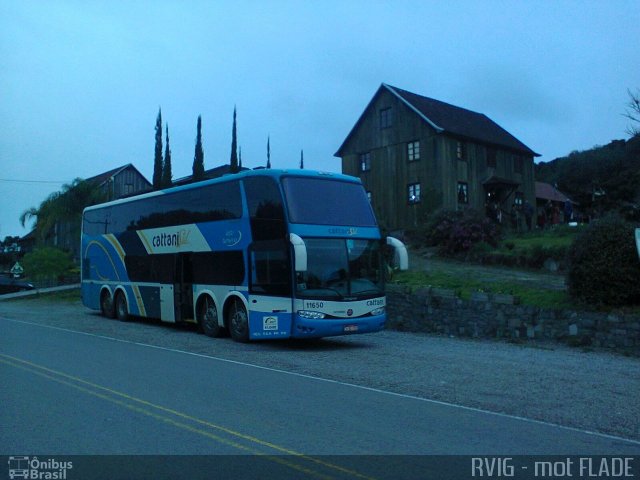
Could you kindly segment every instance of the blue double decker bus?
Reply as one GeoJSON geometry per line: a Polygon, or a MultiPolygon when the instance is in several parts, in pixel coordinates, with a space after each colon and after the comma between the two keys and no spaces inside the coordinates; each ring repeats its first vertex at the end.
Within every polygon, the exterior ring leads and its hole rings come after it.
{"type": "Polygon", "coordinates": [[[386,303],[384,289],[386,267],[383,257],[384,245],[390,245],[400,269],[407,266],[406,250],[401,242],[391,237],[382,239],[371,205],[359,179],[339,174],[268,169],[249,171],[89,207],[84,210],[81,243],[82,300],[85,307],[101,311],[104,316],[127,320],[130,315],[155,318],[168,322],[194,322],[207,336],[218,337],[228,333],[236,341],[290,338],[312,338],[379,331],[384,328],[386,303]]]}

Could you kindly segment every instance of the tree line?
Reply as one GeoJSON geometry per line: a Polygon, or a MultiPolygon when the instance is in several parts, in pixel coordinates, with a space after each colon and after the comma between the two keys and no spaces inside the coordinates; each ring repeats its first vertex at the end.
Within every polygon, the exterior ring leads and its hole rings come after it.
{"type": "MultiPolygon", "coordinates": [[[[161,109],[160,107],[156,118],[155,133],[154,166],[152,186],[154,190],[165,188],[172,186],[172,164],[168,124],[165,125],[166,141],[163,154],[163,143],[162,136],[163,130],[161,109]]],[[[196,182],[205,179],[204,154],[202,143],[202,119],[200,114],[197,119],[195,149],[193,161],[191,182],[196,182]]],[[[230,158],[229,163],[231,173],[237,173],[243,169],[242,162],[241,150],[238,146],[237,137],[237,111],[234,106],[233,115],[230,158]]],[[[271,168],[270,135],[267,139],[267,155],[266,168],[271,168]]],[[[304,153],[301,149],[299,169],[304,169],[304,153]]]]}

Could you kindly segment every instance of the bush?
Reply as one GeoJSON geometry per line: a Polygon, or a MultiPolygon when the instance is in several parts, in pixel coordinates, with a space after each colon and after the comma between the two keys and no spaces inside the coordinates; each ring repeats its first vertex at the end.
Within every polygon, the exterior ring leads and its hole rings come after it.
{"type": "Polygon", "coordinates": [[[620,306],[640,304],[640,264],[634,238],[634,226],[616,217],[609,217],[593,223],[576,239],[569,250],[569,269],[567,279],[570,295],[593,305],[606,306],[620,306]]]}
{"type": "Polygon", "coordinates": [[[428,247],[432,247],[440,245],[445,240],[445,236],[443,234],[443,230],[438,228],[445,222],[452,221],[461,216],[461,212],[446,210],[438,210],[430,214],[425,215],[417,232],[418,236],[417,241],[422,244],[428,247]]]}
{"type": "Polygon", "coordinates": [[[70,273],[74,267],[74,265],[69,254],[59,249],[51,247],[43,247],[25,255],[23,259],[23,266],[25,270],[25,274],[31,279],[37,280],[48,279],[58,279],[70,273]]]}
{"type": "Polygon", "coordinates": [[[483,215],[473,210],[457,211],[440,210],[433,215],[426,223],[422,233],[422,240],[429,246],[438,246],[441,254],[452,255],[470,251],[476,244],[483,243],[493,247],[497,246],[500,235],[497,225],[483,215]]]}

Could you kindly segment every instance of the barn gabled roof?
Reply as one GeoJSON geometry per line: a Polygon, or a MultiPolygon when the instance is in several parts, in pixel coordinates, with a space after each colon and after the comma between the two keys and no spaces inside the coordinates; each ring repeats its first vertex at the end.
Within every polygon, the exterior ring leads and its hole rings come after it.
{"type": "Polygon", "coordinates": [[[445,132],[458,137],[471,139],[483,143],[498,146],[525,153],[534,156],[540,156],[492,120],[483,114],[459,107],[437,100],[394,87],[383,83],[374,96],[334,156],[340,156],[347,143],[355,132],[368,109],[381,91],[386,90],[395,96],[425,122],[439,133],[445,132]]]}
{"type": "Polygon", "coordinates": [[[133,164],[130,163],[125,165],[118,167],[108,171],[86,179],[86,181],[95,183],[97,186],[101,186],[110,179],[128,168],[133,168],[144,180],[150,187],[151,184],[139,171],[133,164]]]}

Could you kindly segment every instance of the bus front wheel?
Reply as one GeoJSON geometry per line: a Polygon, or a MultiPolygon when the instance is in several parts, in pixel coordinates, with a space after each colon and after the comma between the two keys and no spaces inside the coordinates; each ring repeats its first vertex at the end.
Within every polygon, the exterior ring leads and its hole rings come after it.
{"type": "Polygon", "coordinates": [[[223,336],[225,330],[218,324],[218,311],[212,299],[207,294],[199,304],[197,317],[199,328],[205,335],[216,338],[223,336]]]}
{"type": "Polygon", "coordinates": [[[247,311],[240,300],[235,299],[229,310],[229,314],[228,323],[231,336],[234,341],[245,343],[249,341],[249,328],[247,311]]]}
{"type": "Polygon", "coordinates": [[[119,321],[129,321],[129,315],[126,297],[122,292],[118,292],[115,297],[115,305],[116,315],[119,321]]]}

